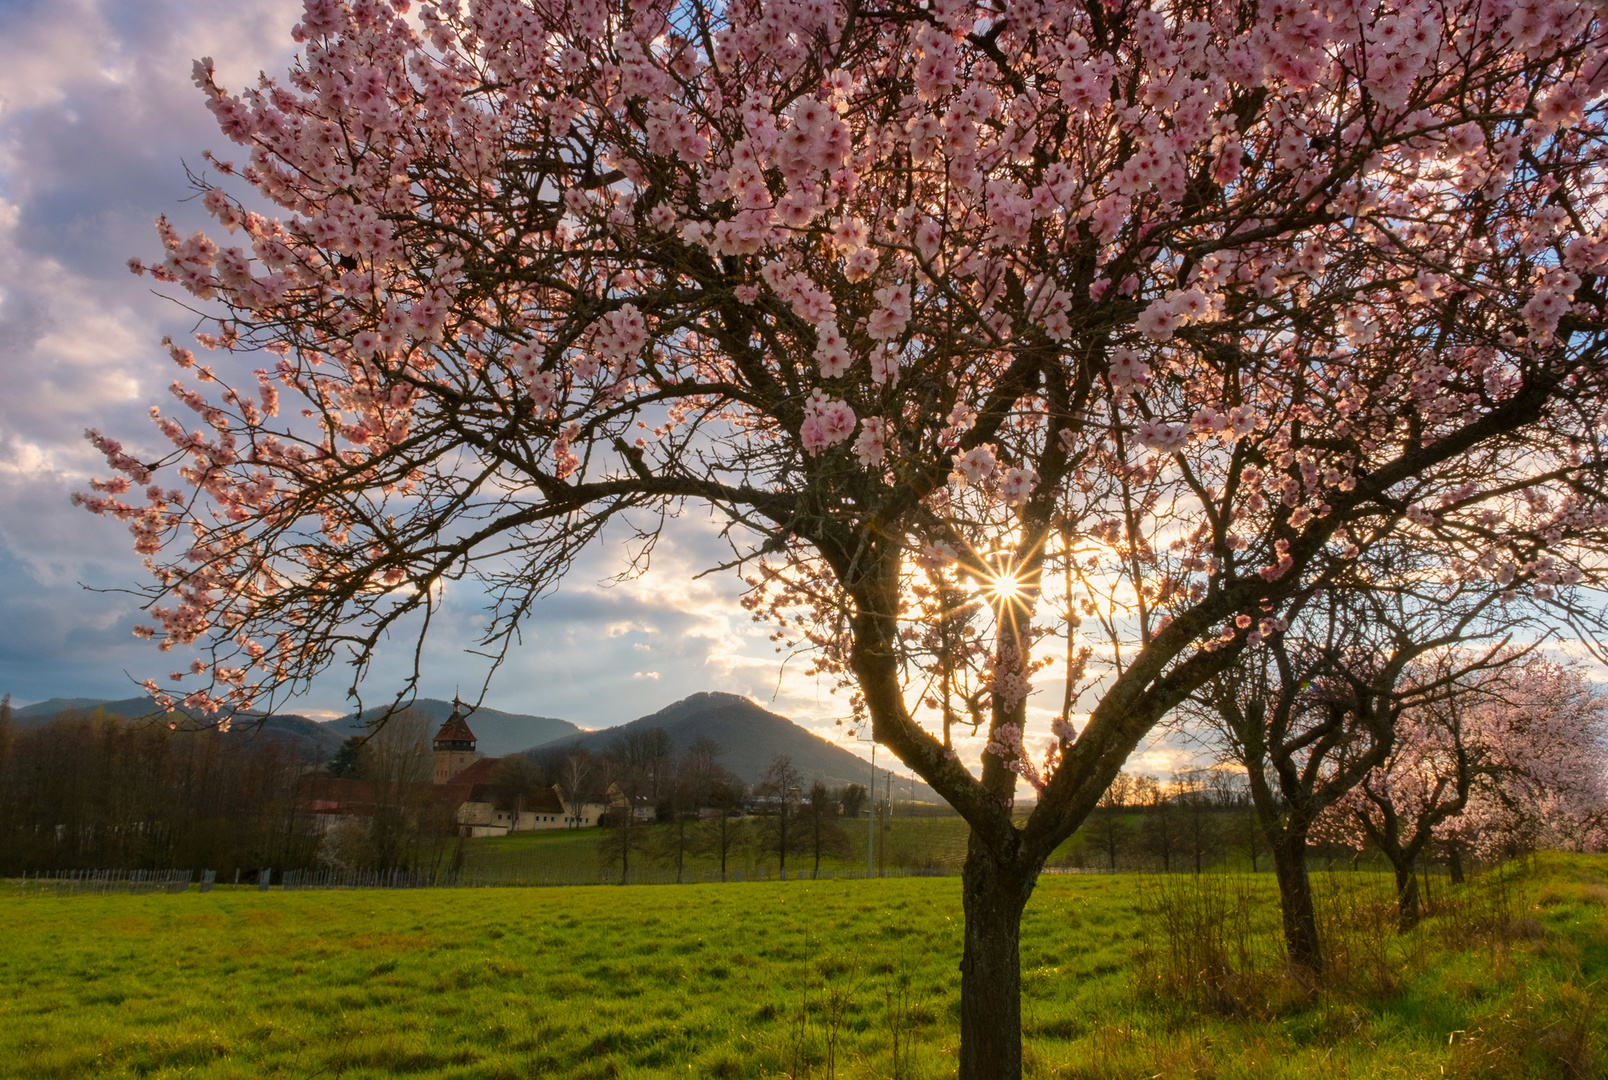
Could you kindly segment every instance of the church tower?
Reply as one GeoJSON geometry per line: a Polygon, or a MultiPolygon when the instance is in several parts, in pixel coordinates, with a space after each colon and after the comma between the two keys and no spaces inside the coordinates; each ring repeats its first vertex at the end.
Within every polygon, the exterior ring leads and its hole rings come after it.
{"type": "Polygon", "coordinates": [[[455,699],[453,712],[434,736],[434,760],[433,783],[439,785],[448,783],[476,760],[476,739],[463,717],[459,704],[455,699]]]}

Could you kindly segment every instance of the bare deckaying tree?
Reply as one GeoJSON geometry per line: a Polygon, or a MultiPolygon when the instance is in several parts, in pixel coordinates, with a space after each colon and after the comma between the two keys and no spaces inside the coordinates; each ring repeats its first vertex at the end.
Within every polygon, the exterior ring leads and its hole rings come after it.
{"type": "Polygon", "coordinates": [[[746,849],[750,841],[749,824],[742,816],[742,786],[734,780],[717,782],[710,787],[708,807],[713,813],[700,825],[699,850],[718,860],[721,881],[728,880],[728,863],[733,855],[746,849]]]}
{"type": "Polygon", "coordinates": [[[586,748],[580,748],[565,755],[557,764],[557,784],[569,817],[569,828],[581,828],[579,809],[588,790],[587,786],[595,770],[590,753],[586,748]]]}
{"type": "Polygon", "coordinates": [[[786,878],[788,853],[803,847],[796,820],[802,794],[802,777],[787,755],[778,754],[773,759],[756,790],[764,808],[759,825],[761,849],[777,855],[779,876],[786,878]]]}
{"type": "Polygon", "coordinates": [[[811,877],[818,878],[822,857],[845,856],[849,850],[849,837],[838,821],[840,804],[826,784],[818,779],[811,786],[801,825],[804,831],[804,847],[812,860],[811,877]]]}

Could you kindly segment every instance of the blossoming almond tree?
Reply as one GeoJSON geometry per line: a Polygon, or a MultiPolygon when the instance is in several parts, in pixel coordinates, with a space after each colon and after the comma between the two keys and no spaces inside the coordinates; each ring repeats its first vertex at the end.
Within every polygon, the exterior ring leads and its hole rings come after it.
{"type": "Polygon", "coordinates": [[[1579,668],[1539,659],[1501,676],[1489,697],[1470,717],[1471,736],[1490,765],[1474,785],[1464,811],[1437,826],[1434,839],[1455,857],[1465,850],[1483,859],[1498,859],[1542,847],[1599,851],[1608,846],[1608,701],[1579,668]]]}
{"type": "Polygon", "coordinates": [[[522,616],[611,522],[635,529],[645,556],[664,514],[692,501],[724,514],[757,611],[855,689],[876,737],[956,807],[973,829],[965,875],[960,1076],[1019,1075],[1017,928],[1040,864],[1078,824],[1155,721],[1376,536],[1413,531],[1451,572],[1547,590],[1561,604],[1595,572],[1578,554],[1605,521],[1596,493],[1602,408],[1604,32],[1591,7],[1569,0],[1287,4],[768,0],[483,0],[475,4],[310,0],[294,33],[304,52],[292,75],[234,93],[201,61],[195,81],[243,157],[204,198],[226,234],[181,236],[163,224],[164,260],[135,266],[215,307],[203,346],[271,356],[246,386],[175,343],[177,413],[154,415],[172,450],[157,458],[95,433],[115,473],[83,502],[128,521],[152,571],[150,631],[166,646],[205,647],[187,673],[191,705],[238,706],[299,685],[351,649],[358,674],[383,635],[426,628],[442,582],[472,576],[490,594],[485,647],[505,648],[522,616]],[[1026,701],[1050,631],[1073,636],[1048,760],[1029,760],[1026,701]],[[980,766],[959,756],[955,727],[987,736],[980,766]],[[1024,825],[1010,811],[1019,776],[1039,794],[1024,825]],[[1093,607],[1122,647],[1073,626],[1093,607]]]}
{"type": "MultiPolygon", "coordinates": [[[[1581,672],[1530,653],[1498,652],[1471,666],[1470,657],[1450,652],[1408,674],[1418,693],[1397,721],[1394,745],[1383,761],[1325,813],[1317,825],[1329,838],[1359,849],[1371,842],[1390,860],[1396,878],[1400,924],[1405,931],[1419,921],[1416,860],[1437,840],[1443,843],[1478,834],[1482,852],[1493,855],[1519,830],[1499,827],[1497,820],[1586,819],[1601,808],[1608,783],[1608,712],[1581,672]],[[1472,803],[1474,811],[1467,822],[1459,820],[1472,803]]],[[[1560,830],[1550,837],[1535,828],[1525,841],[1589,842],[1588,830],[1560,830]]]]}
{"type": "MultiPolygon", "coordinates": [[[[1392,553],[1388,544],[1362,554],[1321,594],[1296,599],[1262,647],[1244,652],[1233,666],[1210,678],[1181,713],[1214,735],[1226,758],[1245,770],[1255,817],[1272,850],[1288,959],[1293,974],[1307,981],[1322,976],[1325,964],[1307,868],[1309,841],[1340,838],[1337,821],[1361,828],[1345,808],[1357,806],[1362,788],[1402,756],[1404,727],[1411,733],[1415,719],[1444,704],[1465,684],[1486,678],[1522,654],[1506,645],[1530,613],[1526,605],[1504,604],[1493,582],[1429,574],[1415,543],[1392,553]]],[[[1402,894],[1403,912],[1416,911],[1416,895],[1402,894]]]]}

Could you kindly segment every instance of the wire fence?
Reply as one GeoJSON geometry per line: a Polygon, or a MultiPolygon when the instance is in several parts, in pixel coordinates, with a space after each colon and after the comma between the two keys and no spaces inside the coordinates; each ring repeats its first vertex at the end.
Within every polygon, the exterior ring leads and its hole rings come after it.
{"type": "Polygon", "coordinates": [[[17,896],[82,895],[177,893],[187,892],[199,879],[201,892],[211,891],[216,881],[216,872],[204,870],[199,876],[192,870],[109,870],[73,870],[25,874],[10,883],[17,896]]]}

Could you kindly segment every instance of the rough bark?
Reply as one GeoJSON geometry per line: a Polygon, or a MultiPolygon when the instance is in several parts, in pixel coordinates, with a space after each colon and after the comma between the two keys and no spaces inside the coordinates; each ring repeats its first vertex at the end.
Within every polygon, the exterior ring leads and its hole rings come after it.
{"type": "Polygon", "coordinates": [[[1404,933],[1414,928],[1421,919],[1420,893],[1416,877],[1418,857],[1422,849],[1422,843],[1407,844],[1380,842],[1378,846],[1391,863],[1396,885],[1398,908],[1398,930],[1404,933]]]}
{"type": "Polygon", "coordinates": [[[1281,913],[1289,965],[1293,973],[1315,980],[1323,973],[1323,958],[1317,929],[1314,902],[1306,865],[1307,836],[1304,830],[1287,828],[1273,843],[1272,850],[1281,902],[1281,913]]]}
{"type": "Polygon", "coordinates": [[[999,860],[973,832],[963,873],[964,944],[961,965],[961,1026],[959,1080],[1019,1080],[1022,1074],[1019,937],[1021,916],[1036,881],[1037,868],[1028,869],[999,860]]]}

